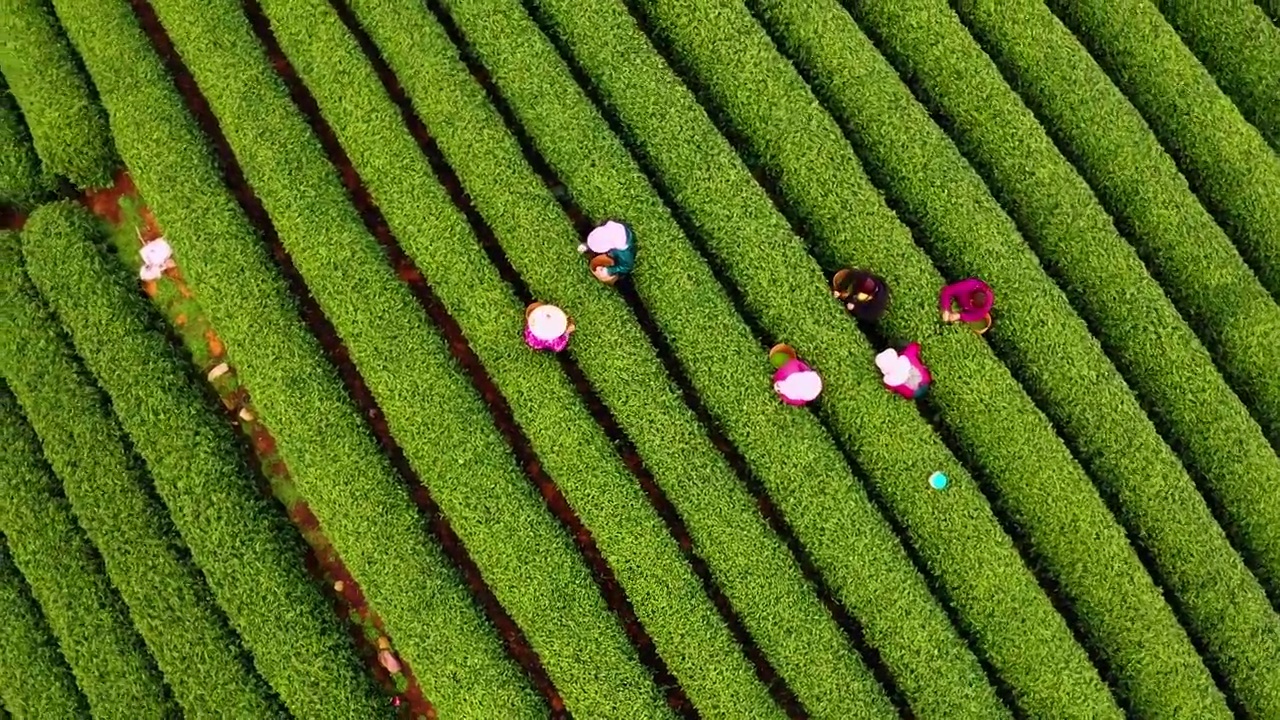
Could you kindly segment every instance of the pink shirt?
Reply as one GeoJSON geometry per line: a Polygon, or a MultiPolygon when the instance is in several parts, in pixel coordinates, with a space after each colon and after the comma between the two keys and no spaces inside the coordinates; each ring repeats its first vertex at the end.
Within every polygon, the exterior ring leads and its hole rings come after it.
{"type": "Polygon", "coordinates": [[[975,278],[970,278],[945,286],[941,291],[939,300],[940,308],[943,312],[951,311],[954,303],[959,305],[960,320],[967,323],[981,321],[985,319],[993,306],[994,296],[990,286],[982,280],[975,278]],[[981,292],[982,298],[973,297],[981,292]]]}
{"type": "Polygon", "coordinates": [[[543,340],[534,335],[532,331],[526,327],[524,335],[527,344],[532,348],[536,350],[548,350],[554,352],[559,352],[564,350],[567,346],[570,334],[566,333],[550,341],[543,340]]]}

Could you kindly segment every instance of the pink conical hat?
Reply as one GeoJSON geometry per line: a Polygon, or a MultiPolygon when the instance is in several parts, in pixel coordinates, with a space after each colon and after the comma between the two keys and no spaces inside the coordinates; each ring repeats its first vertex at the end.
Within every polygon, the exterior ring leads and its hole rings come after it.
{"type": "Polygon", "coordinates": [[[594,228],[587,236],[586,247],[595,253],[606,253],[613,250],[620,250],[626,248],[628,243],[628,228],[620,222],[610,220],[594,228]]]}

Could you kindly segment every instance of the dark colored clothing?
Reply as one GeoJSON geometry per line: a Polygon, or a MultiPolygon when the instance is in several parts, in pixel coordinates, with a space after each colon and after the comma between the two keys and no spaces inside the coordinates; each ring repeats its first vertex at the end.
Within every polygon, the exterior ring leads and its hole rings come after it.
{"type": "Polygon", "coordinates": [[[877,276],[862,270],[851,270],[837,278],[833,289],[843,304],[854,306],[849,310],[861,320],[872,321],[878,320],[884,313],[889,301],[889,292],[887,284],[877,276]],[[860,292],[868,296],[865,300],[857,298],[860,292]]]}
{"type": "Polygon", "coordinates": [[[626,248],[610,251],[605,254],[614,262],[611,266],[607,266],[604,271],[611,276],[623,275],[631,272],[635,266],[636,254],[636,250],[634,240],[631,240],[626,248]]]}

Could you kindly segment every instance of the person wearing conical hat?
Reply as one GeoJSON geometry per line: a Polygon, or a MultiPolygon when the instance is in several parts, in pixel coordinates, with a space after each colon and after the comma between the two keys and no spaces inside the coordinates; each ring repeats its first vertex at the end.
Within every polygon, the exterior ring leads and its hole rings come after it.
{"type": "Polygon", "coordinates": [[[636,245],[633,231],[626,224],[613,220],[609,220],[595,227],[588,235],[585,243],[579,246],[579,252],[585,253],[589,251],[595,254],[590,263],[592,273],[599,281],[612,285],[620,276],[630,273],[634,268],[636,260],[636,245]]]}
{"type": "Polygon", "coordinates": [[[575,330],[572,321],[562,309],[556,306],[535,302],[526,308],[526,326],[523,334],[527,344],[534,350],[557,352],[563,351],[567,346],[570,336],[575,330]]]}
{"type": "Polygon", "coordinates": [[[915,399],[924,395],[932,379],[931,374],[920,358],[920,344],[912,342],[900,353],[891,347],[876,355],[875,363],[882,373],[883,377],[882,382],[886,388],[908,399],[915,399]]]}
{"type": "Polygon", "coordinates": [[[859,319],[866,321],[877,321],[887,309],[890,294],[888,286],[884,280],[865,270],[854,268],[843,268],[832,277],[832,288],[834,297],[844,304],[846,309],[859,319]]]}
{"type": "Polygon", "coordinates": [[[172,249],[168,242],[161,236],[146,243],[140,248],[139,253],[143,262],[139,274],[140,278],[145,281],[154,281],[159,279],[165,271],[176,266],[172,258],[172,249]]]}
{"type": "Polygon", "coordinates": [[[994,293],[987,283],[977,278],[969,278],[947,285],[940,292],[939,303],[943,321],[949,323],[962,322],[968,324],[984,323],[977,331],[980,334],[985,333],[992,325],[991,311],[994,303],[994,293]]]}
{"type": "Polygon", "coordinates": [[[786,404],[794,406],[802,406],[816,399],[822,391],[823,385],[822,380],[818,373],[802,361],[798,359],[795,352],[790,346],[778,344],[770,352],[770,359],[775,368],[773,378],[775,391],[786,404]]]}

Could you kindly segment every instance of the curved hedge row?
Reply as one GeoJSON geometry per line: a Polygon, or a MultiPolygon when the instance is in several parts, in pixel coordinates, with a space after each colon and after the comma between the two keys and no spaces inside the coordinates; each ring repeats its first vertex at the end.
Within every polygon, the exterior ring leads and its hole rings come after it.
{"type": "MultiPolygon", "coordinates": [[[[868,41],[850,42],[861,34],[841,8],[826,2],[827,15],[814,8],[807,17],[833,25],[840,17],[849,30],[824,44],[798,25],[809,21],[784,10],[783,33],[804,37],[799,49],[821,89],[891,193],[925,228],[935,256],[944,259],[954,276],[979,275],[997,287],[999,320],[991,335],[1109,497],[1116,498],[1125,523],[1151,553],[1163,580],[1178,594],[1194,635],[1208,646],[1227,674],[1245,675],[1280,636],[1267,600],[1223,535],[1197,489],[1090,336],[971,169],[868,41]]],[[[1141,340],[1166,332],[1142,314],[1145,301],[1167,302],[1100,208],[1090,206],[1088,190],[1079,179],[1075,208],[1059,187],[998,185],[1003,193],[1037,209],[1021,216],[1028,238],[1086,307],[1108,346],[1155,363],[1168,360],[1141,340]],[[1145,279],[1149,291],[1137,297],[1145,279]]],[[[1036,127],[1006,116],[1011,94],[971,41],[945,4],[912,1],[887,4],[870,0],[855,10],[957,128],[1003,134],[1020,127],[1034,139],[1036,127]]],[[[1115,607],[1114,580],[1096,578],[1088,596],[1073,598],[1082,619],[1105,630],[1098,642],[1132,705],[1140,712],[1204,715],[1228,710],[1175,619],[1165,611],[1164,638],[1115,607]],[[1126,640],[1109,646],[1106,631],[1126,640]]],[[[1195,407],[1183,403],[1173,431],[1178,443],[1211,457],[1239,457],[1251,431],[1262,452],[1217,485],[1239,515],[1269,504],[1255,480],[1280,469],[1246,412],[1219,380],[1220,396],[1208,399],[1237,405],[1212,410],[1236,422],[1209,439],[1195,407]]],[[[1064,517],[1083,503],[1066,499],[1042,510],[1044,520],[1057,521],[1061,548],[1046,548],[1029,526],[1034,544],[1049,557],[1065,549],[1065,559],[1049,568],[1097,572],[1095,542],[1084,548],[1076,542],[1078,522],[1064,517]]],[[[1049,178],[1052,160],[1026,172],[1037,143],[1020,137],[1005,144],[1002,179],[1049,178]]],[[[1149,399],[1187,403],[1176,376],[1143,377],[1149,399]]],[[[807,209],[830,197],[825,218],[834,218],[854,200],[808,191],[807,209]]],[[[830,167],[825,174],[809,173],[808,189],[848,175],[845,167],[830,167]]],[[[1262,680],[1264,674],[1239,686],[1244,696],[1264,697],[1272,681],[1262,680]]],[[[997,453],[1011,433],[987,431],[994,446],[973,454],[981,460],[997,453]]],[[[805,170],[791,170],[796,195],[805,195],[805,170]]],[[[975,375],[969,384],[990,396],[994,384],[975,375]]],[[[816,239],[839,236],[841,224],[830,221],[816,239]]],[[[1151,594],[1159,595],[1133,558],[1130,562],[1151,594]]],[[[1127,608],[1150,608],[1161,602],[1134,598],[1127,608]]],[[[1201,369],[1210,381],[1217,375],[1205,354],[1201,369]]],[[[1091,490],[1096,516],[1111,519],[1091,490]]],[[[1052,154],[1052,144],[1041,134],[1040,151],[1052,154]]],[[[1019,478],[1036,473],[1033,465],[1009,476],[1019,478]]],[[[982,414],[976,410],[959,416],[965,423],[982,414]]],[[[1058,168],[1071,176],[1070,165],[1058,158],[1058,168]]],[[[1074,582],[1059,578],[1070,597],[1074,582]]],[[[1163,319],[1181,322],[1170,307],[1163,319]]],[[[1043,503],[1028,497],[1033,514],[1043,503]]],[[[933,396],[947,402],[941,384],[933,396]]]]}
{"type": "Polygon", "coordinates": [[[52,190],[53,179],[46,175],[33,146],[26,125],[12,96],[5,85],[0,81],[0,202],[24,208],[38,202],[52,190]]]}
{"type": "MultiPolygon", "coordinates": [[[[23,717],[68,718],[88,716],[88,708],[48,626],[25,581],[10,556],[4,536],[0,534],[0,699],[2,706],[23,717]]],[[[6,427],[18,419],[8,415],[17,409],[6,391],[0,390],[0,424],[6,427]]]]}
{"type": "Polygon", "coordinates": [[[300,319],[286,287],[252,227],[224,185],[205,137],[200,133],[125,0],[55,0],[60,18],[84,59],[107,108],[116,142],[140,189],[177,251],[184,272],[216,327],[265,422],[270,426],[281,454],[313,512],[413,670],[425,694],[442,716],[532,718],[546,713],[437,543],[430,539],[421,516],[342,388],[340,381],[300,319]]]}
{"type": "MultiPolygon", "coordinates": [[[[1198,332],[1247,405],[1251,406],[1275,449],[1280,446],[1280,356],[1280,310],[1194,195],[1141,117],[1049,9],[1036,0],[1006,0],[1001,3],[966,1],[956,7],[986,51],[1011,78],[1032,110],[1045,120],[1044,127],[1083,173],[1180,310],[1198,332]]],[[[1228,404],[1203,406],[1193,402],[1185,412],[1201,412],[1200,440],[1180,448],[1190,465],[1207,478],[1233,478],[1238,487],[1262,487],[1259,478],[1274,478],[1274,455],[1248,431],[1218,439],[1204,430],[1230,421],[1228,404]],[[1191,452],[1213,441],[1224,447],[1235,441],[1240,447],[1229,452],[1191,452]]],[[[1280,597],[1280,543],[1275,538],[1277,522],[1238,497],[1229,530],[1247,555],[1265,560],[1253,565],[1275,603],[1280,597]]],[[[1178,410],[1172,403],[1163,400],[1164,413],[1178,410]]]]}
{"type": "MultiPolygon", "coordinates": [[[[1109,693],[1007,538],[968,475],[910,403],[885,392],[871,358],[874,352],[831,297],[819,269],[736,157],[677,79],[665,72],[648,85],[631,79],[621,88],[600,72],[592,77],[632,132],[632,139],[655,165],[656,174],[703,231],[704,238],[765,328],[779,338],[789,340],[827,379],[820,406],[843,441],[886,499],[990,661],[1029,708],[1090,707],[1102,714],[1114,709],[1109,693]],[[939,468],[956,482],[944,496],[930,492],[925,479],[939,468]]],[[[652,23],[667,30],[688,65],[699,65],[717,52],[734,63],[751,63],[760,46],[740,29],[760,30],[743,8],[740,12],[684,3],[647,5],[652,23]]],[[[636,31],[629,18],[593,4],[563,11],[555,0],[544,4],[590,74],[600,50],[610,51],[607,59],[653,52],[651,48],[633,48],[627,36],[636,31]]],[[[755,102],[770,95],[766,76],[756,73],[739,88],[755,102]]]]}
{"type": "Polygon", "coordinates": [[[29,274],[67,330],[80,356],[111,399],[116,414],[148,468],[159,493],[219,603],[252,654],[255,665],[295,716],[340,718],[373,717],[383,710],[382,702],[343,628],[303,566],[302,542],[279,509],[263,498],[225,421],[211,408],[172,346],[156,328],[160,323],[119,265],[111,266],[93,244],[99,231],[92,216],[78,205],[60,202],[34,211],[21,236],[29,274]]]}
{"type": "MultiPolygon", "coordinates": [[[[989,717],[1003,712],[981,669],[948,622],[831,439],[811,414],[783,406],[772,392],[764,349],[744,324],[703,259],[690,244],[626,150],[586,98],[551,45],[517,3],[488,0],[450,0],[449,10],[537,145],[585,212],[596,217],[622,216],[633,225],[645,248],[634,278],[636,288],[671,343],[695,389],[765,487],[837,597],[851,611],[915,712],[989,717]],[[542,68],[536,76],[528,75],[526,67],[542,68]]],[[[660,60],[650,52],[642,64],[620,69],[626,81],[646,85],[660,60]]]]}
{"type": "MultiPolygon", "coordinates": [[[[585,715],[628,713],[638,717],[665,717],[669,710],[620,626],[605,604],[581,555],[514,461],[480,397],[449,353],[447,344],[387,262],[375,239],[368,233],[333,168],[256,41],[237,3],[230,0],[154,0],[153,4],[209,102],[250,183],[272,217],[278,234],[312,293],[343,340],[410,464],[431,492],[497,598],[525,632],[570,710],[585,715]]],[[[506,317],[505,331],[518,342],[524,316],[518,307],[506,317]]],[[[371,124],[376,108],[360,107],[363,124],[371,124]]],[[[528,352],[513,341],[506,352],[528,352]]],[[[394,123],[399,120],[393,108],[383,108],[394,123]]]]}
{"type": "Polygon", "coordinates": [[[81,188],[105,187],[111,184],[116,158],[104,113],[88,80],[78,66],[76,57],[45,0],[0,0],[0,70],[23,111],[38,154],[47,172],[66,177],[81,188]]]}
{"type": "Polygon", "coordinates": [[[100,557],[77,522],[57,480],[46,466],[38,440],[6,386],[0,381],[0,442],[6,451],[0,454],[0,529],[5,533],[11,550],[60,645],[60,649],[96,717],[125,720],[172,717],[178,712],[125,606],[104,571],[100,557]]]}
{"type": "MultiPolygon", "coordinates": [[[[937,381],[928,396],[1028,540],[1040,562],[1075,609],[1087,636],[1139,712],[1227,713],[1227,708],[1193,647],[1093,485],[1051,426],[983,341],[965,328],[940,330],[936,294],[945,282],[877,194],[834,122],[822,112],[806,112],[814,103],[801,78],[771,49],[766,38],[743,21],[731,45],[755,51],[705,57],[706,83],[754,152],[779,182],[779,192],[811,231],[811,242],[833,270],[841,265],[869,267],[885,277],[893,289],[893,309],[879,324],[898,344],[921,340],[937,381]],[[754,115],[737,110],[748,106],[740,92],[746,73],[760,79],[752,90],[769,98],[754,115]],[[1092,541],[1086,548],[1077,541],[1084,527],[1092,541]],[[1041,478],[1033,487],[1025,477],[1041,478]]],[[[923,113],[891,68],[840,5],[834,2],[780,3],[762,0],[752,3],[845,123],[871,149],[867,154],[880,177],[897,179],[883,164],[888,145],[899,166],[919,167],[919,157],[947,158],[948,146],[935,146],[942,133],[918,122],[923,113]]],[[[998,283],[986,269],[982,275],[997,288],[998,334],[1013,327],[1017,305],[1008,291],[1018,283],[1035,285],[1040,270],[1016,237],[1017,243],[992,251],[1010,269],[998,283]]],[[[1070,374],[1064,378],[1034,367],[1024,369],[1038,384],[1056,388],[1049,414],[1061,417],[1060,406],[1075,409],[1080,400],[1070,394],[1086,390],[1070,374]]],[[[953,177],[928,179],[929,187],[942,189],[972,216],[982,206],[972,190],[976,181],[942,165],[953,177]]],[[[1098,418],[1086,416],[1064,426],[1074,447],[1091,447],[1098,418]]],[[[884,33],[921,26],[913,15],[884,33]]],[[[873,1],[857,9],[864,16],[882,12],[873,1]]],[[[1123,436],[1124,425],[1108,428],[1111,440],[1123,436]]],[[[1086,332],[1071,338],[1089,347],[1093,342],[1086,332]]],[[[926,184],[918,171],[911,189],[926,184]]],[[[1140,411],[1126,420],[1147,423],[1140,411]]],[[[890,180],[891,194],[902,190],[890,180]]]]}
{"type": "Polygon", "coordinates": [[[1275,151],[1280,152],[1280,30],[1252,0],[1227,0],[1209,5],[1191,0],[1155,0],[1162,13],[1211,73],[1221,89],[1230,96],[1244,116],[1258,129],[1275,151]]]}
{"type": "Polygon", "coordinates": [[[1048,5],[1076,34],[1144,116],[1228,234],[1271,295],[1280,301],[1280,156],[1269,147],[1257,129],[1249,125],[1149,0],[1049,0],[1048,5]]]}
{"type": "MultiPolygon", "coordinates": [[[[602,287],[584,271],[582,256],[573,250],[580,238],[521,154],[521,149],[457,55],[457,50],[425,7],[411,3],[354,2],[354,10],[376,38],[429,128],[515,267],[538,297],[571,309],[582,328],[569,349],[642,456],[646,466],[684,520],[694,544],[756,642],[811,714],[824,717],[861,717],[889,712],[886,698],[804,578],[785,547],[758,512],[755,502],[711,443],[669,379],[647,338],[616,292],[602,287]]],[[[480,280],[456,281],[443,269],[427,273],[447,304],[468,302],[480,280]]],[[[720,316],[725,302],[707,304],[683,291],[676,294],[713,316],[706,320],[725,328],[739,319],[720,316]]],[[[687,651],[665,649],[658,645],[678,677],[687,651]]],[[[655,624],[645,619],[634,591],[628,591],[642,620],[657,640],[655,624]]],[[[603,543],[603,529],[580,510],[598,543],[603,543]]],[[[430,248],[405,244],[410,253],[426,259],[430,248]]],[[[646,254],[662,250],[645,235],[646,254]]],[[[691,682],[682,678],[682,685],[698,705],[691,682]]]]}
{"type": "MultiPolygon", "coordinates": [[[[552,357],[529,352],[512,326],[523,314],[523,304],[506,287],[440,184],[431,181],[432,172],[361,50],[336,14],[323,2],[268,2],[262,3],[277,39],[310,90],[401,244],[459,326],[504,397],[550,478],[558,485],[615,572],[636,613],[688,697],[705,716],[744,713],[763,718],[780,714],[643,492],[552,357]]],[[[424,31],[425,7],[408,14],[380,3],[395,20],[396,31],[416,44],[415,68],[434,65],[440,43],[453,48],[438,27],[424,31]]],[[[565,303],[582,330],[571,343],[576,351],[585,337],[598,336],[614,347],[620,338],[607,338],[608,327],[583,314],[578,303],[565,303]]],[[[537,212],[524,216],[523,232],[540,233],[537,212]]],[[[486,144],[471,135],[466,147],[480,149],[486,144]]],[[[566,250],[577,243],[566,223],[566,250]]],[[[688,448],[671,447],[678,455],[689,455],[688,448]]],[[[452,105],[454,113],[466,112],[466,105],[452,105]]],[[[456,64],[456,50],[443,55],[456,64]]]]}
{"type": "MultiPolygon", "coordinates": [[[[1108,393],[1114,400],[1103,404],[1104,386],[1093,372],[1066,386],[1075,391],[1058,402],[1061,417],[1077,416],[1073,427],[1093,430],[1094,441],[1066,431],[1101,483],[1113,482],[1125,522],[1150,553],[1164,585],[1173,592],[1191,632],[1227,676],[1253,674],[1255,667],[1271,666],[1261,657],[1280,652],[1280,628],[1263,592],[1217,524],[1197,486],[1204,487],[1237,527],[1259,527],[1250,540],[1268,548],[1277,503],[1265,486],[1280,479],[1280,463],[1257,424],[1214,369],[1211,360],[1081,180],[948,7],[938,0],[914,0],[892,4],[866,2],[858,12],[928,98],[934,113],[944,116],[961,146],[987,176],[1037,252],[1081,310],[1152,416],[1184,458],[1190,477],[1173,463],[1150,429],[1145,444],[1128,428],[1108,428],[1108,418],[1125,416],[1112,405],[1119,398],[1130,419],[1141,418],[1141,411],[1121,386],[1108,393]],[[1108,410],[1102,418],[1088,412],[1108,410]]],[[[1243,696],[1263,697],[1280,688],[1279,668],[1258,673],[1251,688],[1237,687],[1243,696]]]]}
{"type": "MultiPolygon", "coordinates": [[[[307,197],[329,211],[316,214],[314,227],[278,220],[275,225],[320,305],[325,307],[387,417],[390,429],[474,558],[491,589],[525,631],[571,711],[586,715],[665,716],[668,709],[601,599],[579,554],[511,458],[479,396],[448,355],[448,349],[347,202],[336,175],[264,59],[256,62],[247,24],[232,11],[206,4],[204,29],[168,20],[179,47],[218,28],[218,44],[239,57],[218,69],[193,58],[192,67],[262,200],[274,216],[293,217],[291,201],[299,181],[308,188],[307,197]],[[238,113],[231,101],[249,88],[255,98],[252,113],[238,113]],[[292,149],[292,174],[272,162],[280,146],[292,149]],[[436,414],[421,414],[421,397],[433,396],[436,414]],[[349,282],[363,289],[361,303],[349,303],[349,282]],[[263,116],[278,135],[261,136],[263,116]],[[340,234],[325,243],[321,227],[340,234]],[[529,551],[540,557],[536,565],[524,560],[529,551]]],[[[353,40],[329,5],[263,3],[276,36],[331,119],[401,242],[417,247],[474,241],[463,219],[439,185],[431,186],[431,172],[353,40]]],[[[511,402],[512,410],[553,479],[611,485],[631,482],[611,448],[551,356],[531,354],[520,338],[524,312],[514,297],[501,295],[497,273],[489,266],[489,279],[500,291],[480,301],[484,287],[462,287],[471,299],[458,323],[511,402]]],[[[746,683],[746,691],[735,695],[754,711],[771,713],[772,702],[725,630],[722,636],[738,659],[722,682],[746,683]]],[[[686,588],[701,590],[692,574],[685,576],[686,588]]],[[[488,265],[479,250],[471,258],[488,265]]],[[[423,264],[426,275],[439,268],[423,264]]]]}
{"type": "Polygon", "coordinates": [[[78,520],[103,557],[110,579],[130,608],[130,615],[186,714],[216,714],[230,712],[245,718],[275,717],[282,711],[264,682],[250,669],[248,657],[216,606],[163,506],[154,497],[149,477],[130,448],[100,391],[95,387],[23,271],[19,248],[12,243],[0,250],[0,308],[6,329],[5,342],[0,343],[0,369],[40,437],[46,458],[62,482],[78,520]]]}

